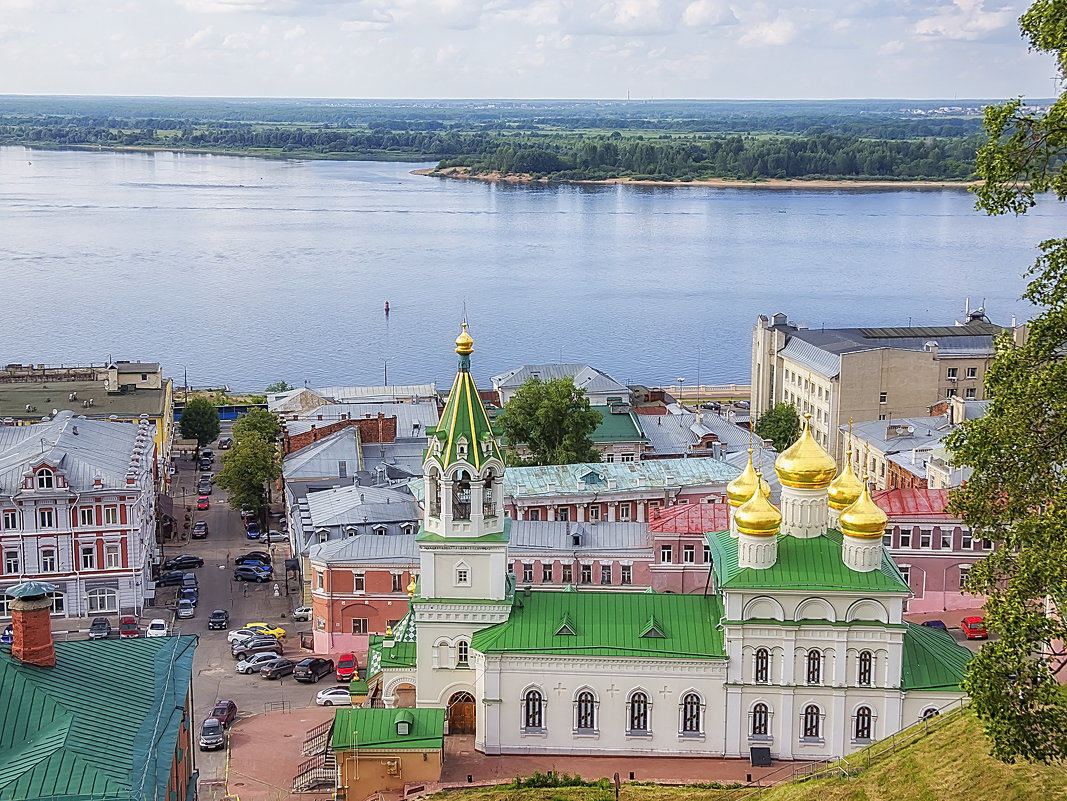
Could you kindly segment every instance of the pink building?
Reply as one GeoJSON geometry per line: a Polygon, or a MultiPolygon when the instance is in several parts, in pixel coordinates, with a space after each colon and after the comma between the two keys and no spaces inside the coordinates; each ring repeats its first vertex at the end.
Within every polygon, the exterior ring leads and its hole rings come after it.
{"type": "Polygon", "coordinates": [[[649,527],[653,553],[651,587],[660,592],[687,593],[703,593],[707,587],[711,559],[705,536],[709,532],[726,530],[729,526],[729,504],[719,502],[685,504],[654,511],[649,527]]]}

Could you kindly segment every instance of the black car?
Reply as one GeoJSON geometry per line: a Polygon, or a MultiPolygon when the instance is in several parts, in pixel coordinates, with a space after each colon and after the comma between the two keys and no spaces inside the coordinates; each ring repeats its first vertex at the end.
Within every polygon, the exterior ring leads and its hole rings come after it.
{"type": "Polygon", "coordinates": [[[161,566],[164,571],[175,571],[203,567],[204,561],[201,557],[187,554],[183,554],[165,561],[161,566]]]}
{"type": "Polygon", "coordinates": [[[183,582],[185,573],[181,570],[167,570],[159,575],[156,581],[157,586],[180,586],[183,582]]]}
{"type": "Polygon", "coordinates": [[[227,610],[216,609],[211,612],[208,621],[208,629],[215,630],[227,629],[229,622],[229,614],[227,610]]]}
{"type": "Polygon", "coordinates": [[[212,485],[210,481],[201,480],[198,484],[197,490],[200,495],[212,495],[212,485]]]}
{"type": "Polygon", "coordinates": [[[235,558],[235,564],[239,565],[256,562],[266,565],[271,565],[271,558],[270,554],[264,551],[251,551],[239,556],[235,558]]]}
{"type": "Polygon", "coordinates": [[[261,677],[269,679],[279,678],[282,676],[294,673],[294,664],[291,660],[284,658],[278,658],[265,663],[260,670],[261,677]]]}
{"type": "Polygon", "coordinates": [[[231,649],[232,656],[239,660],[251,654],[265,652],[273,652],[280,655],[283,650],[283,646],[281,642],[275,638],[270,636],[256,636],[242,642],[235,643],[231,649]]]}
{"type": "Polygon", "coordinates": [[[108,638],[111,632],[111,624],[107,617],[98,617],[92,620],[88,635],[91,640],[108,638]]]}
{"type": "Polygon", "coordinates": [[[334,669],[334,663],[332,660],[315,657],[302,659],[295,667],[293,672],[295,680],[311,683],[317,683],[323,676],[327,676],[333,673],[334,669]]]}
{"type": "Polygon", "coordinates": [[[235,568],[233,578],[236,581],[253,581],[261,583],[270,581],[272,577],[269,567],[267,568],[250,564],[242,564],[235,568]]]}
{"type": "Polygon", "coordinates": [[[228,437],[224,437],[219,440],[218,445],[219,450],[226,450],[232,448],[232,438],[228,437]]]}
{"type": "Polygon", "coordinates": [[[201,520],[195,523],[192,530],[191,537],[194,539],[202,539],[207,538],[209,531],[207,521],[201,520]]]}

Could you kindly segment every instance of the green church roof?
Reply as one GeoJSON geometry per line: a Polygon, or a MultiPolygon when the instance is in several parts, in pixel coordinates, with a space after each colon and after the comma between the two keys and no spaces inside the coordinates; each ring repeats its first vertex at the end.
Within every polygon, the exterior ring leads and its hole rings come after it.
{"type": "Polygon", "coordinates": [[[957,690],[964,678],[967,665],[973,656],[972,652],[955,641],[953,637],[945,631],[919,625],[908,623],[903,646],[901,687],[905,690],[957,690]]]}
{"type": "Polygon", "coordinates": [[[575,592],[532,591],[529,595],[517,592],[509,621],[475,632],[471,647],[483,653],[497,652],[571,655],[578,656],[631,656],[657,658],[724,658],[723,637],[717,626],[723,616],[719,598],[699,595],[585,591],[575,592]],[[649,630],[651,621],[669,621],[669,625],[654,633],[649,630]]]}
{"type": "Polygon", "coordinates": [[[0,653],[0,732],[0,799],[64,798],[125,801],[161,798],[165,796],[191,679],[196,636],[55,643],[56,665],[46,669],[21,662],[9,653],[0,653]]]}
{"type": "Polygon", "coordinates": [[[882,561],[880,569],[868,572],[854,571],[844,564],[842,557],[842,534],[830,528],[825,535],[806,539],[779,535],[777,541],[777,559],[772,567],[761,570],[738,567],[738,540],[731,537],[729,532],[713,532],[705,536],[711,550],[718,587],[727,589],[808,590],[815,589],[833,591],[888,593],[907,593],[911,590],[886,550],[882,548],[882,561]]]}
{"type": "Polygon", "coordinates": [[[459,368],[439,423],[435,431],[428,432],[431,439],[440,443],[438,451],[434,446],[429,449],[428,455],[445,468],[459,461],[472,465],[477,472],[486,461],[492,458],[503,461],[487,415],[469,370],[469,354],[461,354],[459,368]]]}
{"type": "Polygon", "coordinates": [[[414,749],[443,749],[444,709],[375,709],[354,708],[338,710],[335,715],[331,745],[334,751],[357,749],[401,750],[414,749]],[[407,723],[408,734],[398,734],[398,722],[407,723]]]}

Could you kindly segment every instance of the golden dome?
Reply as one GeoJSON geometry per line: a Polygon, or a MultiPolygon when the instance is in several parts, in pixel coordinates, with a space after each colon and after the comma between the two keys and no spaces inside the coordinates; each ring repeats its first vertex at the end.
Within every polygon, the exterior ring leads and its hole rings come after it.
{"type": "Polygon", "coordinates": [[[749,456],[748,463],[741,474],[728,484],[726,489],[729,503],[736,508],[749,500],[753,495],[757,486],[761,482],[766,485],[765,481],[757,473],[754,468],[752,458],[753,449],[748,450],[749,456]]]}
{"type": "Polygon", "coordinates": [[[886,514],[873,500],[866,485],[864,485],[858,500],[841,513],[839,520],[840,529],[843,533],[854,537],[870,539],[881,539],[888,522],[888,518],[886,514]]]}
{"type": "Polygon", "coordinates": [[[469,355],[473,349],[473,340],[467,332],[467,323],[463,321],[462,326],[463,330],[456,340],[456,353],[463,355],[469,355]]]}
{"type": "Polygon", "coordinates": [[[863,482],[856,476],[851,467],[851,451],[847,451],[846,458],[843,468],[836,478],[831,482],[828,489],[829,503],[830,507],[839,511],[846,509],[858,500],[863,490],[863,482]]]}
{"type": "Polygon", "coordinates": [[[802,489],[818,489],[827,488],[838,470],[834,460],[815,440],[810,431],[810,414],[806,414],[804,428],[798,440],[777,457],[775,464],[775,470],[782,484],[790,487],[802,489]]]}
{"type": "MultiPolygon", "coordinates": [[[[752,497],[734,512],[734,517],[739,533],[756,536],[774,536],[779,532],[782,516],[779,510],[770,503],[767,496],[762,492],[753,492],[752,497]]],[[[757,474],[758,479],[763,482],[762,476],[757,474]]]]}

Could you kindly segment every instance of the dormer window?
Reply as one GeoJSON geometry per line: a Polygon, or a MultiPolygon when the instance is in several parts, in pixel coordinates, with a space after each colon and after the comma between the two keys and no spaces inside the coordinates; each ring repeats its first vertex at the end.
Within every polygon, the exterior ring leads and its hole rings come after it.
{"type": "Polygon", "coordinates": [[[387,527],[384,525],[378,525],[373,528],[373,534],[380,536],[384,536],[387,532],[387,527]]]}
{"type": "Polygon", "coordinates": [[[36,483],[37,489],[52,489],[54,485],[54,473],[51,469],[43,468],[36,472],[36,483]]]}
{"type": "Polygon", "coordinates": [[[460,436],[456,441],[456,452],[457,458],[465,460],[467,458],[468,450],[468,441],[464,436],[460,436]]]}
{"type": "Polygon", "coordinates": [[[397,722],[397,736],[407,736],[410,730],[410,726],[409,722],[401,720],[397,722]]]}

